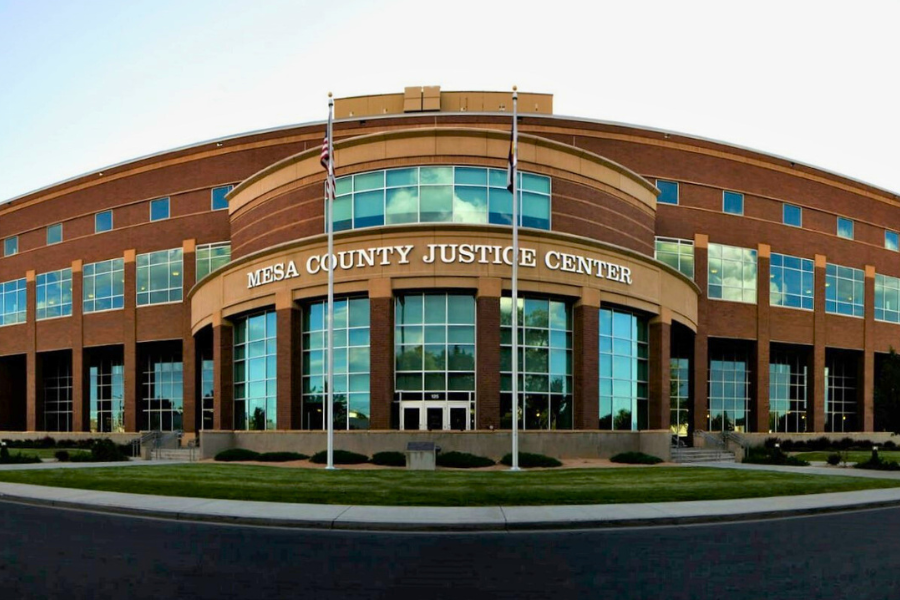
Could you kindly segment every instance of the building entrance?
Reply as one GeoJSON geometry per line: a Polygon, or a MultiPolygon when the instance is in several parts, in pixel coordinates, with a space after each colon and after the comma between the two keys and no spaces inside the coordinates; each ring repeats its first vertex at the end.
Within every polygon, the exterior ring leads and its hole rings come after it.
{"type": "Polygon", "coordinates": [[[471,429],[472,417],[471,402],[447,401],[434,402],[422,401],[400,401],[401,420],[400,425],[401,430],[452,430],[465,431],[471,429]]]}

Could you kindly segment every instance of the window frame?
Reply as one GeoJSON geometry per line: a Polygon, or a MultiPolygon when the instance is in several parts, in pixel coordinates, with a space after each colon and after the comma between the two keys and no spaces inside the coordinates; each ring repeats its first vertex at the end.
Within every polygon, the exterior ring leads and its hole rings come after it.
{"type": "Polygon", "coordinates": [[[51,225],[48,225],[46,229],[46,245],[55,245],[64,242],[63,227],[62,221],[51,225]],[[51,232],[55,230],[54,228],[58,228],[59,235],[59,239],[55,241],[51,241],[51,232]]]}
{"type": "Polygon", "coordinates": [[[657,203],[675,206],[680,205],[680,186],[679,182],[670,180],[660,179],[658,178],[654,181],[661,194],[657,198],[657,203]],[[675,195],[675,202],[664,201],[660,200],[664,195],[663,189],[660,187],[660,183],[669,184],[674,185],[675,195]]]}
{"type": "Polygon", "coordinates": [[[170,197],[165,197],[159,198],[150,201],[149,214],[149,218],[150,222],[165,220],[169,219],[171,215],[170,197]],[[165,216],[154,217],[154,207],[162,206],[164,202],[165,208],[165,216]]]}
{"type": "Polygon", "coordinates": [[[744,195],[743,193],[727,190],[723,190],[722,195],[722,213],[738,216],[744,216],[744,195]],[[728,210],[728,205],[727,205],[729,198],[734,199],[738,199],[740,203],[740,208],[739,212],[728,210]]]}
{"type": "Polygon", "coordinates": [[[18,235],[8,236],[8,237],[4,239],[3,246],[4,257],[12,256],[18,254],[18,235]],[[8,252],[9,244],[11,241],[15,244],[12,252],[8,252]]]}
{"type": "Polygon", "coordinates": [[[793,227],[802,228],[803,218],[803,208],[797,205],[785,202],[783,203],[782,220],[782,224],[793,227]],[[792,223],[788,221],[787,211],[790,209],[796,209],[799,218],[797,224],[792,223]]]}
{"type": "Polygon", "coordinates": [[[102,211],[95,213],[94,234],[110,231],[114,228],[114,223],[113,212],[111,209],[109,210],[102,211]],[[99,225],[98,220],[105,215],[109,215],[109,224],[108,228],[101,229],[99,225]]]}
{"type": "Polygon", "coordinates": [[[853,240],[855,239],[855,224],[854,220],[843,217],[838,216],[837,219],[836,229],[836,233],[837,237],[844,239],[853,240]],[[841,233],[841,224],[849,224],[849,236],[845,235],[841,233]]]}

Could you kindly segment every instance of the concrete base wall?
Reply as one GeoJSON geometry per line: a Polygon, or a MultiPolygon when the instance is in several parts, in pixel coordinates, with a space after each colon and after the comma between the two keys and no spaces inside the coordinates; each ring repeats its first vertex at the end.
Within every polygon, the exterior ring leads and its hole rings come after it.
{"type": "MultiPolygon", "coordinates": [[[[670,461],[670,432],[666,431],[561,431],[519,432],[519,447],[521,452],[538,453],[557,458],[608,458],[621,452],[641,451],[670,461]]],[[[443,452],[454,451],[466,452],[498,460],[511,449],[511,434],[507,431],[473,431],[469,432],[447,431],[343,431],[335,432],[334,448],[356,452],[369,456],[382,451],[405,451],[407,443],[413,441],[431,441],[437,444],[443,452]]],[[[213,458],[218,452],[231,448],[242,448],[261,452],[290,451],[311,455],[326,449],[326,432],[286,431],[201,431],[201,458],[213,458]]]]}

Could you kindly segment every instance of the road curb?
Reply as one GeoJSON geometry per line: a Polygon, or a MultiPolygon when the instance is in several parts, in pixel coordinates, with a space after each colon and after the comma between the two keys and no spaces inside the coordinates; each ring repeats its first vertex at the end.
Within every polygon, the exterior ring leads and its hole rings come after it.
{"type": "Polygon", "coordinates": [[[22,504],[116,515],[226,525],[320,530],[425,533],[466,533],[481,532],[508,533],[534,531],[615,529],[639,527],[667,527],[734,522],[821,515],[835,513],[896,507],[900,506],[900,499],[871,501],[834,506],[807,507],[792,509],[726,513],[710,515],[666,516],[646,518],[598,519],[545,519],[530,521],[510,521],[499,507],[504,517],[495,521],[467,522],[399,521],[377,521],[329,519],[275,518],[152,509],[30,497],[17,494],[0,493],[0,500],[22,504]]]}

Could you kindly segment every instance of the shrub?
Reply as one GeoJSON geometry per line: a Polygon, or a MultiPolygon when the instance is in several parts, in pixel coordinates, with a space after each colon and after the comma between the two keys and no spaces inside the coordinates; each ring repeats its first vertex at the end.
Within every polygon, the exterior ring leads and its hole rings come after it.
{"type": "Polygon", "coordinates": [[[810,462],[786,454],[779,448],[767,448],[763,446],[756,446],[749,449],[742,462],[750,464],[764,464],[775,465],[798,466],[808,466],[810,462]]]}
{"type": "Polygon", "coordinates": [[[441,467],[454,468],[479,468],[492,466],[496,464],[492,459],[467,453],[451,451],[446,453],[440,453],[437,457],[437,465],[441,467]]]}
{"type": "MultiPolygon", "coordinates": [[[[561,462],[555,458],[540,454],[519,452],[519,466],[523,468],[552,468],[562,466],[561,462]]],[[[512,456],[509,452],[501,458],[500,463],[507,466],[511,466],[512,462],[512,456]]]]}
{"type": "Polygon", "coordinates": [[[375,453],[372,457],[371,462],[376,465],[385,466],[402,467],[406,466],[406,456],[403,452],[389,451],[375,453]]]}
{"type": "Polygon", "coordinates": [[[894,450],[897,448],[897,444],[890,440],[883,444],[884,449],[887,450],[894,450]]]}
{"type": "Polygon", "coordinates": [[[0,449],[0,462],[6,462],[10,456],[8,448],[6,443],[3,443],[0,449]]]}
{"type": "Polygon", "coordinates": [[[890,471],[896,471],[900,470],[900,464],[894,461],[886,461],[879,458],[870,458],[868,461],[855,464],[855,468],[864,469],[890,471]]]}
{"type": "Polygon", "coordinates": [[[829,465],[836,466],[842,461],[840,453],[832,453],[827,456],[827,462],[829,465]]]}
{"type": "Polygon", "coordinates": [[[661,458],[641,452],[623,452],[611,457],[610,462],[629,464],[640,464],[651,465],[663,462],[661,458]]]}
{"type": "Polygon", "coordinates": [[[266,452],[258,455],[257,460],[264,462],[285,462],[309,459],[309,456],[304,454],[292,452],[266,452]]]}
{"type": "Polygon", "coordinates": [[[260,454],[254,451],[240,448],[233,448],[218,453],[215,457],[216,461],[232,462],[235,461],[249,461],[258,460],[260,454]]]}
{"type": "Polygon", "coordinates": [[[51,437],[47,436],[37,441],[38,442],[34,445],[39,448],[54,448],[56,445],[56,441],[51,437]]]}
{"type": "Polygon", "coordinates": [[[66,450],[57,450],[54,455],[57,460],[61,462],[68,462],[70,458],[69,452],[66,450]]]}
{"type": "Polygon", "coordinates": [[[129,459],[120,446],[116,444],[109,438],[95,440],[91,448],[91,456],[92,462],[115,462],[128,461],[129,459]]]}
{"type": "Polygon", "coordinates": [[[30,455],[25,455],[20,452],[11,455],[4,447],[5,452],[0,451],[0,463],[5,464],[23,464],[38,463],[42,462],[38,456],[30,455]]]}
{"type": "MultiPolygon", "coordinates": [[[[360,464],[368,462],[369,458],[365,455],[349,451],[341,450],[333,450],[333,460],[334,464],[360,464]]],[[[316,464],[327,464],[327,451],[323,450],[313,455],[309,460],[316,464]]]]}

